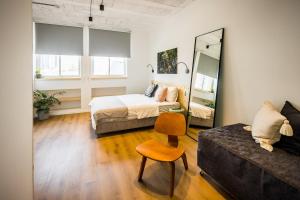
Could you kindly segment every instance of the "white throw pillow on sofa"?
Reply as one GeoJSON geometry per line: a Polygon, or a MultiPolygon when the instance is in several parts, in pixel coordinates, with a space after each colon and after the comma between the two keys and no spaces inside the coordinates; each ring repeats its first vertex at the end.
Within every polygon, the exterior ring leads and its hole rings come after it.
{"type": "Polygon", "coordinates": [[[280,131],[280,129],[282,125],[286,119],[286,117],[280,114],[274,107],[271,103],[271,102],[266,101],[260,109],[256,114],[252,125],[252,136],[255,140],[255,142],[260,144],[261,147],[269,151],[273,150],[272,144],[273,144],[279,141],[281,136],[280,131]]]}
{"type": "Polygon", "coordinates": [[[177,87],[168,87],[167,95],[166,97],[166,101],[171,102],[176,102],[178,97],[178,91],[177,87]]]}

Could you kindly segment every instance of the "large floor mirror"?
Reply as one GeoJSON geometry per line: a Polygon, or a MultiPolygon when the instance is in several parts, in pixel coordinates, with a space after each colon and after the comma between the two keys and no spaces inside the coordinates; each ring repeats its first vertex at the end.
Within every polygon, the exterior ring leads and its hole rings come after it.
{"type": "Polygon", "coordinates": [[[205,129],[212,128],[215,126],[217,99],[218,88],[220,72],[220,68],[222,49],[223,35],[224,29],[219,29],[214,31],[200,35],[195,38],[194,53],[192,74],[191,78],[188,109],[188,125],[187,134],[194,139],[198,141],[198,135],[200,131],[205,129]]]}

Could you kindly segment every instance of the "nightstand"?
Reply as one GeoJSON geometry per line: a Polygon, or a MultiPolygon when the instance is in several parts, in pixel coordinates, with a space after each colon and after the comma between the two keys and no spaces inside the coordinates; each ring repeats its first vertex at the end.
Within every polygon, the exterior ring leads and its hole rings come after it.
{"type": "Polygon", "coordinates": [[[181,108],[177,108],[173,109],[175,108],[171,108],[170,107],[169,112],[181,113],[184,114],[185,113],[185,109],[181,108]]]}

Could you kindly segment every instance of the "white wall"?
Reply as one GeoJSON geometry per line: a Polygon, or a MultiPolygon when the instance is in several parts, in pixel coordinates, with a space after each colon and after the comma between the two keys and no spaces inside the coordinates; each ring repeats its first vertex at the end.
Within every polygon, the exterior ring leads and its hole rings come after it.
{"type": "Polygon", "coordinates": [[[125,79],[90,79],[90,57],[86,55],[88,55],[88,28],[84,26],[84,54],[85,54],[82,58],[82,76],[81,80],[35,80],[35,88],[40,90],[55,89],[74,89],[81,88],[82,109],[76,110],[72,110],[60,112],[55,112],[61,114],[70,112],[74,112],[89,111],[88,103],[91,99],[91,88],[112,87],[127,87],[127,93],[143,93],[150,81],[151,70],[145,67],[149,62],[149,53],[148,32],[141,30],[132,30],[131,35],[131,58],[128,59],[128,69],[127,73],[128,77],[125,79]]]}
{"type": "MultiPolygon", "coordinates": [[[[254,0],[248,1],[244,0],[240,1],[236,0],[196,0],[182,11],[166,21],[151,34],[151,63],[156,64],[156,56],[157,52],[171,48],[178,47],[178,61],[184,61],[190,66],[192,65],[194,37],[197,35],[224,27],[225,31],[223,62],[222,71],[223,75],[220,88],[222,92],[219,104],[219,114],[218,125],[240,122],[250,123],[256,111],[265,99],[271,100],[280,110],[286,99],[291,101],[300,109],[300,94],[298,90],[300,83],[299,77],[300,73],[299,59],[300,55],[300,28],[299,24],[300,14],[300,1],[294,0],[254,0]]],[[[189,84],[190,77],[183,73],[184,66],[179,66],[179,73],[176,75],[155,75],[155,78],[170,82],[185,84],[189,84]]]]}
{"type": "Polygon", "coordinates": [[[1,160],[0,165],[0,199],[11,200],[17,199],[28,200],[33,199],[33,183],[32,178],[33,174],[32,149],[32,23],[31,0],[24,0],[20,1],[14,0],[1,0],[0,5],[0,24],[1,28],[0,33],[0,66],[1,70],[0,75],[0,97],[1,101],[0,108],[0,156],[1,160]]]}

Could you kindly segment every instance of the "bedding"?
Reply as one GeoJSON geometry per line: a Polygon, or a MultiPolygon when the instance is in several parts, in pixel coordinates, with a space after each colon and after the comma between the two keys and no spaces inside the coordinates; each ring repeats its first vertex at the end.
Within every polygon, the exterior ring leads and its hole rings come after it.
{"type": "Polygon", "coordinates": [[[155,96],[154,97],[157,102],[164,102],[166,99],[167,93],[168,91],[166,87],[160,86],[159,87],[155,93],[155,96]]]}
{"type": "Polygon", "coordinates": [[[91,111],[92,127],[96,130],[96,122],[113,122],[128,120],[149,118],[158,116],[162,112],[167,112],[171,108],[179,108],[180,106],[179,102],[158,102],[154,99],[141,94],[129,94],[127,95],[99,97],[94,97],[90,103],[91,111]]]}
{"type": "Polygon", "coordinates": [[[126,106],[119,98],[115,98],[114,96],[105,96],[107,97],[95,98],[90,102],[91,112],[96,120],[99,120],[107,118],[120,118],[127,117],[128,115],[128,110],[126,106]]]}
{"type": "Polygon", "coordinates": [[[146,90],[144,94],[146,95],[144,96],[153,97],[158,86],[157,84],[151,84],[146,90]]]}
{"type": "Polygon", "coordinates": [[[128,110],[128,115],[131,116],[137,116],[137,119],[139,119],[157,116],[159,115],[159,108],[157,102],[153,101],[153,98],[150,98],[143,95],[137,94],[131,94],[129,95],[124,95],[116,96],[116,98],[119,98],[126,106],[128,110]]]}
{"type": "Polygon", "coordinates": [[[190,110],[193,117],[195,117],[205,119],[211,119],[214,113],[214,109],[197,103],[191,102],[190,103],[190,110]]]}
{"type": "Polygon", "coordinates": [[[176,102],[178,97],[178,88],[176,87],[168,87],[167,91],[166,100],[166,101],[171,102],[176,102]]]}

